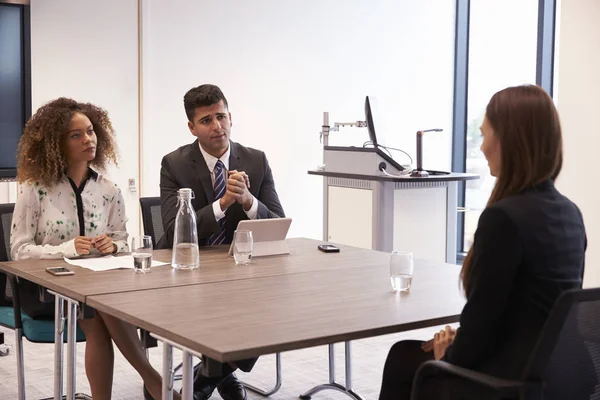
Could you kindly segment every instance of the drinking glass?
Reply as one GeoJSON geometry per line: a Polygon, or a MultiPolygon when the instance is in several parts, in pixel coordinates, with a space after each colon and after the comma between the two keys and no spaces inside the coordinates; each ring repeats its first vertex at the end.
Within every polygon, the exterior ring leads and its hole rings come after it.
{"type": "Polygon", "coordinates": [[[413,262],[413,255],[411,252],[397,251],[391,252],[390,261],[390,276],[392,288],[395,292],[408,291],[411,286],[414,267],[413,262]]]}
{"type": "Polygon", "coordinates": [[[234,260],[236,265],[245,265],[249,264],[251,259],[253,247],[253,242],[252,231],[242,230],[236,230],[234,234],[233,249],[234,260]]]}
{"type": "Polygon", "coordinates": [[[131,249],[134,262],[134,269],[135,273],[144,273],[149,272],[152,262],[152,248],[153,250],[152,240],[151,236],[145,235],[143,236],[132,237],[131,249]]]}

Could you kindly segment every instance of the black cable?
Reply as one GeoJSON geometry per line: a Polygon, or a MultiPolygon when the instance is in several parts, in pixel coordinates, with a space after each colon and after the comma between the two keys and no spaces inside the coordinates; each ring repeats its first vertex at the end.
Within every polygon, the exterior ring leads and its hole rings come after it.
{"type": "Polygon", "coordinates": [[[409,158],[411,166],[413,164],[413,160],[409,153],[403,150],[391,147],[384,146],[380,145],[377,146],[382,147],[387,150],[388,149],[398,151],[403,153],[409,158]]]}
{"type": "MultiPolygon", "coordinates": [[[[377,147],[384,149],[393,160],[393,158],[389,150],[393,150],[398,151],[403,153],[408,157],[410,161],[410,165],[414,164],[413,163],[413,160],[411,156],[406,151],[396,148],[386,146],[377,144],[377,147]]],[[[372,142],[373,141],[367,141],[363,143],[363,148],[367,147],[369,145],[375,147],[372,142]]]]}

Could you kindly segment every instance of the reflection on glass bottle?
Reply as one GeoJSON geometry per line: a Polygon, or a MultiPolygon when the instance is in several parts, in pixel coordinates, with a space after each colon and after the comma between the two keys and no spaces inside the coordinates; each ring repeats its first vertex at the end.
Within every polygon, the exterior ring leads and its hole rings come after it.
{"type": "Polygon", "coordinates": [[[194,269],[199,268],[200,264],[196,218],[195,212],[192,206],[191,201],[194,196],[193,191],[189,188],[182,188],[178,190],[178,211],[176,217],[175,224],[172,259],[172,267],[176,269],[194,269]]]}

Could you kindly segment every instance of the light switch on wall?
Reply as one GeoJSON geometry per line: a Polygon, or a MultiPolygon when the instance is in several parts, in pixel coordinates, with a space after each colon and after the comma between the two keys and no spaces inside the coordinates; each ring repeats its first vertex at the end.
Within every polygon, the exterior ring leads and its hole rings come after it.
{"type": "Polygon", "coordinates": [[[128,183],[129,191],[133,193],[137,192],[136,182],[135,178],[129,178],[128,183]]]}

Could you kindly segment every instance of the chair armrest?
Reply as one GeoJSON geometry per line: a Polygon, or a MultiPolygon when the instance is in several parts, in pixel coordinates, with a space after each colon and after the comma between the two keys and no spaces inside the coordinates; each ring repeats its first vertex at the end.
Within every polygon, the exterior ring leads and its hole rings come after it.
{"type": "Polygon", "coordinates": [[[482,399],[482,392],[487,393],[493,393],[492,397],[501,396],[518,396],[519,392],[525,387],[525,382],[506,380],[464,368],[442,361],[428,361],[421,365],[416,374],[413,383],[413,388],[411,396],[411,400],[418,400],[420,392],[424,385],[424,381],[429,378],[448,378],[452,380],[451,387],[465,391],[469,394],[472,393],[474,399],[482,399]]]}

